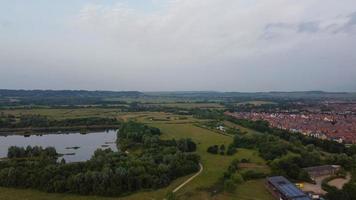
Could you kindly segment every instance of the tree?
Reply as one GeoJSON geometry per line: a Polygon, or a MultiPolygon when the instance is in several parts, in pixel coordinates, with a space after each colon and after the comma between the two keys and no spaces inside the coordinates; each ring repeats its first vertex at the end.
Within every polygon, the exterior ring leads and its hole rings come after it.
{"type": "Polygon", "coordinates": [[[346,186],[343,187],[343,191],[347,194],[350,199],[356,199],[356,184],[355,182],[351,182],[344,185],[346,186]]]}
{"type": "Polygon", "coordinates": [[[356,145],[354,144],[350,146],[347,150],[348,155],[356,155],[356,145]]]}
{"type": "Polygon", "coordinates": [[[240,173],[236,173],[232,175],[232,180],[233,180],[235,184],[240,184],[244,182],[244,180],[240,173]]]}
{"type": "Polygon", "coordinates": [[[218,154],[219,149],[218,145],[216,145],[208,147],[207,152],[211,153],[212,154],[218,154]]]}
{"type": "Polygon", "coordinates": [[[190,139],[181,139],[177,141],[177,145],[178,149],[184,152],[192,152],[196,151],[196,144],[190,139]]]}
{"type": "Polygon", "coordinates": [[[236,185],[233,180],[229,179],[228,179],[224,181],[224,190],[231,193],[235,191],[236,187],[236,185]]]}
{"type": "Polygon", "coordinates": [[[221,145],[220,146],[220,154],[224,155],[225,151],[225,145],[223,144],[221,145]]]}
{"type": "Polygon", "coordinates": [[[228,147],[227,151],[227,155],[234,155],[237,151],[234,145],[232,144],[231,143],[228,147]]]}

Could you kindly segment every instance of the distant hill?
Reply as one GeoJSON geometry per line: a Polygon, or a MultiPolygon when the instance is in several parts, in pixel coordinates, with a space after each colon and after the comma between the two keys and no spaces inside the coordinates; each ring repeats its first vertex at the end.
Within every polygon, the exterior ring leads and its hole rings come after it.
{"type": "Polygon", "coordinates": [[[161,92],[149,92],[127,91],[99,91],[77,90],[16,90],[0,89],[0,106],[42,105],[44,106],[81,105],[109,105],[126,103],[126,98],[131,99],[139,100],[140,98],[145,99],[150,99],[153,101],[165,99],[174,99],[174,101],[187,101],[206,102],[210,101],[229,102],[240,102],[256,100],[278,101],[291,100],[356,100],[356,93],[336,92],[312,91],[279,92],[278,91],[268,92],[229,92],[207,91],[183,91],[161,92]]]}
{"type": "Polygon", "coordinates": [[[98,91],[76,90],[14,90],[0,89],[0,97],[5,98],[51,98],[55,97],[62,98],[90,97],[94,97],[98,98],[103,97],[132,97],[139,96],[143,95],[143,93],[135,91],[98,91]]]}
{"type": "Polygon", "coordinates": [[[194,92],[186,91],[188,92],[182,91],[176,92],[147,92],[144,94],[151,96],[168,96],[182,98],[200,98],[204,99],[209,98],[248,98],[255,99],[253,98],[262,99],[274,99],[274,98],[278,99],[282,98],[283,99],[356,99],[356,93],[338,92],[311,91],[304,91],[282,92],[277,91],[267,92],[228,92],[206,91],[198,91],[194,92]]]}
{"type": "Polygon", "coordinates": [[[57,106],[88,105],[94,105],[115,104],[120,103],[120,98],[137,98],[145,94],[135,91],[98,91],[76,90],[14,90],[0,89],[0,106],[13,106],[32,105],[53,106],[57,106]],[[115,99],[111,101],[106,101],[106,99],[115,99]]]}

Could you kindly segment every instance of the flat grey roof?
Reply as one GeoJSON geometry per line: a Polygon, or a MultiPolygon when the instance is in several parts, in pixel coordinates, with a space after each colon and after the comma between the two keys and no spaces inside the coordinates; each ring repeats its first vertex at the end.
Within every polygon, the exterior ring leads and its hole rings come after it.
{"type": "Polygon", "coordinates": [[[318,166],[303,168],[305,171],[310,172],[315,172],[327,170],[334,170],[340,167],[341,166],[335,165],[321,165],[323,166],[318,166]]]}

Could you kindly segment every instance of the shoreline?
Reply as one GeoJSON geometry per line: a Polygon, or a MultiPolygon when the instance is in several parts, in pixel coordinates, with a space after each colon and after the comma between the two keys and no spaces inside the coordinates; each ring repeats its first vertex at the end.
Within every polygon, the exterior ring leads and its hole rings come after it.
{"type": "Polygon", "coordinates": [[[52,133],[55,134],[66,133],[74,131],[79,131],[85,133],[91,132],[94,131],[100,131],[113,129],[117,129],[121,126],[119,125],[109,125],[111,126],[103,125],[94,125],[90,126],[82,126],[62,127],[36,127],[16,128],[1,128],[0,131],[0,136],[15,135],[31,135],[48,134],[52,133]]]}

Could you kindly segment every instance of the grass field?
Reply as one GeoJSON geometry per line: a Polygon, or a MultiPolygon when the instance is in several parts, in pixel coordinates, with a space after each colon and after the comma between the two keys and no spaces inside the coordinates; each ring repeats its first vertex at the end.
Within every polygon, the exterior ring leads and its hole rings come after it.
{"type": "Polygon", "coordinates": [[[257,181],[247,182],[239,186],[238,191],[233,195],[221,194],[210,198],[210,193],[206,191],[210,187],[215,184],[222,175],[232,161],[232,160],[236,158],[240,159],[244,158],[249,160],[257,165],[262,166],[266,168],[265,161],[259,157],[256,151],[244,149],[238,149],[238,153],[233,156],[229,156],[213,155],[206,152],[207,148],[212,145],[219,144],[217,145],[225,144],[225,146],[229,145],[232,141],[232,137],[227,136],[205,129],[195,126],[191,123],[180,123],[176,121],[176,123],[170,123],[153,121],[147,121],[147,118],[137,118],[137,120],[151,125],[160,128],[163,134],[162,139],[183,138],[192,138],[198,145],[197,153],[201,156],[203,167],[204,165],[204,170],[201,175],[195,179],[180,191],[178,192],[178,196],[182,199],[241,199],[240,197],[248,195],[250,186],[257,188],[260,192],[260,197],[254,198],[255,199],[267,200],[271,199],[269,194],[263,186],[263,181],[257,181]]]}
{"type": "Polygon", "coordinates": [[[228,121],[224,121],[224,125],[228,127],[240,129],[240,131],[248,133],[261,134],[260,132],[244,127],[233,123],[228,121]]]}
{"type": "Polygon", "coordinates": [[[6,114],[11,114],[16,116],[32,114],[30,115],[43,115],[48,117],[52,119],[65,119],[69,118],[90,117],[114,117],[118,116],[120,112],[119,111],[118,109],[106,108],[88,108],[66,109],[59,109],[41,108],[39,108],[34,109],[13,109],[1,110],[0,112],[6,114]]]}
{"type": "MultiPolygon", "coordinates": [[[[263,159],[259,157],[257,152],[253,150],[242,149],[238,149],[238,153],[233,156],[226,156],[209,154],[206,151],[209,146],[217,144],[218,145],[225,144],[225,147],[232,142],[232,137],[220,134],[209,130],[195,126],[194,123],[202,121],[188,116],[181,116],[163,113],[117,113],[116,116],[124,120],[133,119],[160,128],[162,132],[162,139],[183,138],[192,138],[198,144],[197,148],[197,152],[201,157],[201,162],[204,167],[203,172],[192,181],[180,190],[177,194],[178,199],[192,199],[203,200],[207,199],[224,200],[272,200],[272,198],[263,185],[263,180],[249,181],[239,185],[235,193],[231,194],[223,193],[212,196],[208,189],[215,185],[232,160],[236,158],[240,159],[244,158],[248,159],[254,164],[268,169],[263,159]]],[[[49,194],[32,190],[18,190],[14,189],[0,188],[0,199],[15,200],[21,199],[28,200],[47,200],[51,199],[58,200],[79,200],[86,199],[90,200],[105,199],[141,200],[157,199],[162,200],[168,192],[172,191],[177,186],[186,180],[189,176],[175,180],[169,187],[154,191],[139,192],[126,197],[117,198],[87,197],[64,194],[49,194]]],[[[93,111],[77,111],[78,113],[91,114],[101,112],[96,109],[93,111]]],[[[55,114],[51,113],[54,117],[64,112],[63,110],[55,114]]],[[[115,115],[115,111],[107,110],[110,115],[115,115]]]]}

